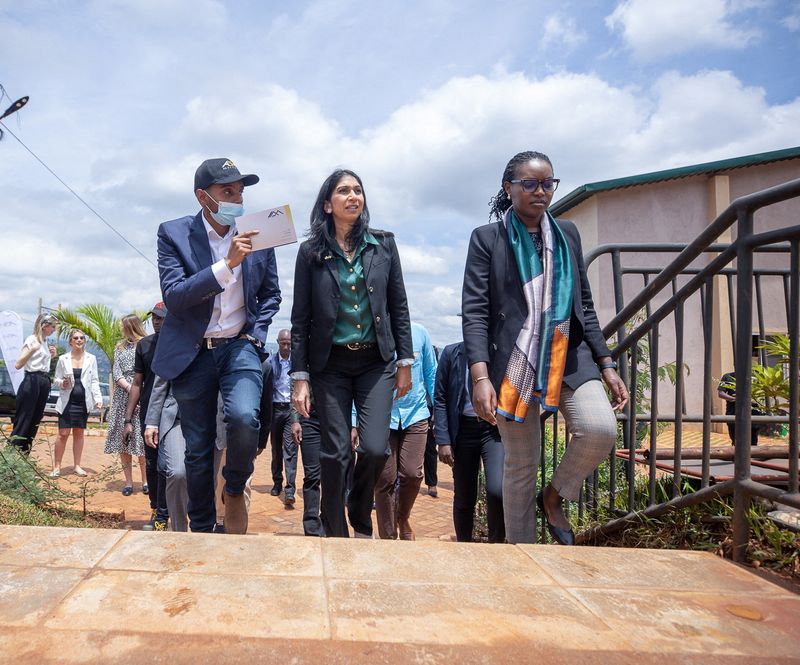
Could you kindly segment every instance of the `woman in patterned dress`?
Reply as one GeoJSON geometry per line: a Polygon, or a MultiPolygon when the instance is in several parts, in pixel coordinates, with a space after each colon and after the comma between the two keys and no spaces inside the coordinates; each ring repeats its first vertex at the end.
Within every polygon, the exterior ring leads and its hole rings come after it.
{"type": "Polygon", "coordinates": [[[138,457],[142,481],[142,493],[148,494],[145,471],[144,445],[137,405],[132,421],[134,431],[126,444],[123,438],[128,397],[133,381],[136,343],[146,335],[142,321],[134,314],[123,317],[120,323],[123,339],[115,348],[112,374],[115,387],[108,418],[108,429],[104,452],[108,454],[119,454],[125,478],[125,485],[122,491],[122,495],[129,496],[133,493],[132,468],[132,456],[138,457]]]}

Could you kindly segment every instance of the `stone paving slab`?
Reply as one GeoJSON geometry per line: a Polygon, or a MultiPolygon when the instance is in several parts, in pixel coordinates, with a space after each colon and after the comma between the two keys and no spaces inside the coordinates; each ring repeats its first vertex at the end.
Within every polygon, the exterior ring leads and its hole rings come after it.
{"type": "Polygon", "coordinates": [[[676,663],[800,663],[800,598],[712,555],[703,553],[546,546],[483,545],[442,542],[395,542],[201,534],[156,534],[147,532],[0,526],[0,663],[238,663],[242,662],[331,663],[676,663]]]}

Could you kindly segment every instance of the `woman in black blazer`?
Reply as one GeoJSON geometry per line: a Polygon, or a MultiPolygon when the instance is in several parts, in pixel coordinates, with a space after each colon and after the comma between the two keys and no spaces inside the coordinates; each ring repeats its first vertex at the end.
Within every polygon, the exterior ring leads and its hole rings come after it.
{"type": "Polygon", "coordinates": [[[293,402],[299,414],[309,417],[311,383],[323,435],[320,454],[321,474],[321,517],[326,536],[349,537],[344,507],[346,496],[349,521],[357,537],[372,537],[371,515],[375,482],[385,463],[393,389],[398,399],[410,390],[413,353],[409,315],[400,262],[393,234],[369,229],[369,215],[361,180],[353,171],[337,170],[324,181],[312,211],[309,238],[299,247],[294,278],[294,295],[292,313],[292,354],[293,402]],[[346,477],[351,458],[351,410],[354,402],[358,414],[359,448],[352,486],[347,494],[346,477]]]}
{"type": "Polygon", "coordinates": [[[561,544],[574,544],[574,535],[562,508],[562,498],[578,500],[582,482],[608,454],[616,439],[616,421],[613,411],[623,409],[629,395],[618,375],[597,319],[584,263],[580,237],[572,222],[553,219],[547,210],[558,183],[548,156],[537,152],[522,152],[511,159],[502,176],[502,188],[492,200],[492,213],[498,222],[475,229],[470,240],[462,293],[463,335],[473,386],[473,405],[478,417],[498,426],[504,446],[503,500],[507,542],[526,543],[535,541],[534,499],[542,511],[552,537],[561,544]],[[540,451],[539,408],[562,411],[573,437],[550,483],[536,495],[536,474],[540,451]],[[613,401],[610,405],[600,378],[610,390],[613,401]]]}

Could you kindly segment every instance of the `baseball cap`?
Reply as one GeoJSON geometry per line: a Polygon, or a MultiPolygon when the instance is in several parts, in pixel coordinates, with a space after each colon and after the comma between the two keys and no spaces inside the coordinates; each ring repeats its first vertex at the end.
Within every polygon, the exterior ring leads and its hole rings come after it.
{"type": "Polygon", "coordinates": [[[242,181],[244,186],[248,186],[253,185],[259,182],[259,176],[252,174],[243,175],[232,161],[227,158],[206,159],[198,168],[195,174],[194,185],[195,191],[199,189],[205,189],[213,184],[225,184],[242,181]]]}
{"type": "Polygon", "coordinates": [[[150,313],[159,317],[164,318],[167,313],[167,309],[163,301],[156,303],[150,311],[150,313]]]}

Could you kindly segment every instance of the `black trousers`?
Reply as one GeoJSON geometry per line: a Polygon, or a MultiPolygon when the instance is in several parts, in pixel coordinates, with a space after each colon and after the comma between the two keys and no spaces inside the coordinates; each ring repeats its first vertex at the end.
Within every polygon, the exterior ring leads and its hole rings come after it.
{"type": "Polygon", "coordinates": [[[283,450],[284,432],[285,428],[289,426],[290,410],[290,403],[285,403],[273,402],[273,407],[271,424],[270,429],[270,438],[272,459],[271,460],[271,469],[273,484],[281,487],[283,483],[283,450]]]}
{"type": "Polygon", "coordinates": [[[33,441],[38,431],[38,427],[41,421],[51,387],[51,382],[48,372],[26,372],[17,393],[16,408],[10,442],[26,455],[30,453],[33,441]]]}
{"type": "Polygon", "coordinates": [[[486,480],[486,493],[488,532],[489,543],[502,543],[505,539],[505,533],[502,494],[502,486],[504,455],[501,439],[497,427],[472,417],[461,416],[459,433],[453,446],[454,464],[453,468],[454,490],[453,517],[457,540],[461,542],[472,542],[475,507],[478,496],[479,469],[482,461],[486,480]]]}
{"type": "Polygon", "coordinates": [[[302,495],[304,507],[303,518],[303,528],[305,536],[324,536],[320,514],[320,484],[321,480],[320,453],[322,434],[320,423],[315,411],[312,411],[309,418],[301,418],[302,438],[300,449],[304,473],[302,495]]]}
{"type": "Polygon", "coordinates": [[[438,486],[438,450],[435,441],[433,426],[431,420],[427,435],[426,447],[424,457],[424,482],[429,487],[438,486]]]}
{"type": "MultiPolygon", "coordinates": [[[[751,446],[758,446],[760,426],[758,425],[751,425],[751,446]]],[[[736,428],[735,423],[727,423],[727,427],[731,444],[735,444],[735,434],[736,428]]],[[[735,415],[735,410],[730,410],[726,409],[726,415],[735,415]]],[[[764,415],[761,411],[753,410],[751,415],[764,415]]]]}
{"type": "Polygon", "coordinates": [[[311,383],[317,412],[322,429],[320,458],[321,472],[321,517],[325,534],[329,537],[350,537],[345,512],[345,502],[350,524],[357,533],[368,536],[373,534],[371,515],[375,485],[389,451],[388,440],[395,369],[394,361],[387,362],[382,359],[377,347],[350,352],[346,347],[333,346],[325,370],[311,374],[311,383]],[[351,489],[347,495],[347,476],[352,457],[350,432],[353,402],[358,414],[359,445],[351,489]]]}

